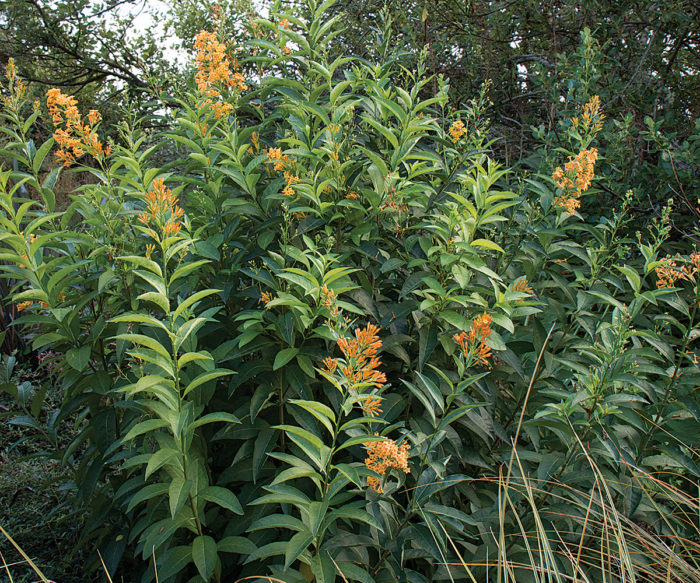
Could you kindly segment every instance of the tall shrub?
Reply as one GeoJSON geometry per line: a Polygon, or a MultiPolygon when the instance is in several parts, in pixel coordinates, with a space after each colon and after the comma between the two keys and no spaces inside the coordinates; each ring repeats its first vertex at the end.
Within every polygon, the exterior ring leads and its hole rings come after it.
{"type": "Polygon", "coordinates": [[[446,84],[427,76],[422,63],[412,72],[385,45],[381,62],[326,58],[341,23],[324,15],[331,2],[308,1],[303,16],[277,12],[248,24],[249,41],[232,48],[213,29],[198,34],[195,82],[178,97],[174,128],[155,141],[136,124],[121,126],[119,142],[102,144],[99,112],[80,112],[71,98],[55,90],[48,95],[55,137],[37,147],[26,137],[40,110],[29,115],[15,76],[4,114],[13,140],[2,153],[17,160],[22,170],[0,172],[3,271],[15,284],[14,299],[34,349],[56,353],[64,402],[60,412],[45,420],[38,408],[17,421],[44,428],[48,451],[72,469],[76,501],[91,508],[83,542],[100,548],[107,570],[136,569],[144,581],[204,581],[263,576],[285,581],[429,581],[448,579],[524,581],[699,580],[688,514],[697,508],[688,479],[698,473],[683,434],[698,430],[692,346],[697,304],[697,256],[664,258],[667,219],[636,242],[619,237],[628,217],[625,202],[596,223],[587,223],[576,202],[595,193],[598,107],[591,101],[554,166],[522,178],[489,157],[487,89],[459,111],[449,109],[446,84]],[[44,177],[42,167],[53,147],[68,171],[90,172],[98,181],[77,190],[67,212],[52,212],[56,169],[44,177]],[[149,163],[159,148],[175,142],[178,158],[160,168],[149,163]],[[69,423],[76,435],[65,451],[49,447],[69,423]],[[240,62],[255,63],[259,77],[244,78],[240,62]],[[29,200],[18,195],[21,184],[39,197],[29,200]]]}

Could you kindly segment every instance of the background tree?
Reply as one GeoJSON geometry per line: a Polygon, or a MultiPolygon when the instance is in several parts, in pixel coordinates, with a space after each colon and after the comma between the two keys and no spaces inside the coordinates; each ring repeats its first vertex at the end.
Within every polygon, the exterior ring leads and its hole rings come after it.
{"type": "MultiPolygon", "coordinates": [[[[414,67],[424,50],[428,69],[437,76],[446,76],[454,102],[463,104],[476,95],[485,79],[490,80],[492,135],[500,139],[493,145],[508,164],[517,161],[535,167],[544,151],[532,158],[547,132],[549,149],[563,146],[559,138],[564,132],[560,124],[593,95],[599,95],[608,120],[601,141],[624,143],[625,157],[632,161],[613,183],[603,185],[615,197],[633,187],[649,207],[658,213],[668,197],[678,200],[677,209],[692,219],[697,218],[690,192],[698,188],[698,126],[694,124],[700,113],[700,7],[690,0],[652,2],[595,0],[591,2],[515,0],[480,2],[464,0],[342,0],[333,9],[342,14],[345,28],[334,49],[372,59],[372,47],[365,41],[383,15],[391,20],[391,46],[400,46],[406,67],[414,67]]],[[[622,162],[611,156],[607,162],[615,164],[622,162]]]]}

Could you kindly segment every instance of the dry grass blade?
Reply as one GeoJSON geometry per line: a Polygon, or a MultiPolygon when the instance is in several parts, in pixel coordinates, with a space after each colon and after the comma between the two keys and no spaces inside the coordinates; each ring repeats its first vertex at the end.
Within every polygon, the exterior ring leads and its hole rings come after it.
{"type": "Polygon", "coordinates": [[[40,577],[42,582],[47,583],[52,583],[42,572],[38,567],[32,560],[14,540],[4,528],[0,525],[0,533],[2,533],[21,555],[30,566],[35,573],[40,577]]]}

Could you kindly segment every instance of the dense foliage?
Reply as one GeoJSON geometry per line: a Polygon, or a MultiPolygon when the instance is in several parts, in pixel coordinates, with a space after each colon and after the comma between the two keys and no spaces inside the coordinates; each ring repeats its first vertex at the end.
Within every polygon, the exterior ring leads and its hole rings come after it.
{"type": "Polygon", "coordinates": [[[598,148],[605,122],[600,99],[591,92],[557,128],[556,142],[543,130],[532,173],[504,167],[495,160],[489,132],[489,83],[456,110],[444,78],[432,75],[426,50],[414,62],[391,50],[390,22],[378,33],[371,60],[333,54],[342,17],[329,14],[333,1],[307,0],[304,10],[251,20],[240,46],[227,45],[216,21],[195,37],[197,71],[190,86],[161,103],[175,118],[173,130],[153,138],[136,118],[118,126],[119,139],[105,143],[100,111],[81,111],[75,99],[54,88],[46,98],[54,137],[36,145],[30,136],[43,108],[26,102],[26,87],[12,65],[8,68],[3,130],[11,139],[1,153],[20,168],[0,171],[0,258],[19,326],[62,394],[62,405],[47,416],[43,400],[48,386],[1,384],[14,403],[1,422],[27,428],[70,472],[74,504],[89,511],[80,545],[97,553],[88,567],[141,581],[216,581],[249,577],[290,582],[327,581],[700,581],[696,441],[700,428],[697,386],[698,253],[688,245],[670,250],[672,205],[634,237],[634,207],[648,194],[620,188],[629,163],[625,141],[598,148]],[[60,173],[88,172],[94,179],[75,190],[68,210],[56,212],[54,187],[60,173]],[[161,150],[175,146],[173,161],[156,165],[161,150]],[[64,167],[49,170],[52,151],[64,167]]]}

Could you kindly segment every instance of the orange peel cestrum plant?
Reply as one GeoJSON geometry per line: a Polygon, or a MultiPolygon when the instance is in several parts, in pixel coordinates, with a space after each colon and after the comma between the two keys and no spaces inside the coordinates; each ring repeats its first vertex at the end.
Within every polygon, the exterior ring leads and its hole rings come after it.
{"type": "Polygon", "coordinates": [[[147,227],[154,225],[160,228],[165,236],[170,236],[177,235],[181,228],[180,220],[184,214],[184,210],[178,206],[176,196],[166,187],[162,178],[156,178],[153,182],[152,190],[147,193],[145,199],[147,204],[146,209],[138,216],[138,220],[147,227]]]}
{"type": "Polygon", "coordinates": [[[85,154],[89,154],[102,163],[111,153],[111,146],[103,146],[96,131],[97,127],[102,119],[100,113],[91,109],[87,116],[87,122],[84,121],[77,107],[77,100],[72,96],[63,94],[59,89],[54,88],[47,91],[47,106],[55,127],[53,136],[59,148],[56,152],[56,157],[67,168],[85,154]]]}
{"type": "Polygon", "coordinates": [[[4,105],[9,109],[14,111],[18,110],[27,91],[27,85],[22,78],[18,74],[14,58],[9,58],[5,71],[5,76],[8,80],[8,96],[3,98],[4,105]]]}
{"type": "MultiPolygon", "coordinates": [[[[368,455],[365,461],[366,468],[383,477],[390,468],[406,473],[411,473],[408,464],[408,460],[410,445],[406,444],[399,445],[394,441],[390,439],[369,442],[365,444],[368,455]]],[[[383,493],[380,477],[374,476],[368,476],[367,481],[368,485],[378,493],[383,493]]]]}
{"type": "Polygon", "coordinates": [[[563,167],[557,167],[552,176],[557,187],[565,191],[565,195],[557,196],[555,200],[556,204],[566,210],[569,214],[573,214],[580,206],[580,197],[590,186],[595,174],[595,164],[598,158],[598,151],[594,148],[582,150],[577,156],[573,157],[563,167]]]}
{"type": "Polygon", "coordinates": [[[454,335],[453,339],[459,346],[467,367],[477,364],[488,366],[489,364],[488,360],[492,353],[491,349],[486,345],[486,340],[492,331],[491,328],[492,318],[488,313],[484,312],[474,320],[468,332],[463,332],[454,335]]]}
{"type": "MultiPolygon", "coordinates": [[[[386,382],[386,375],[378,370],[381,363],[377,355],[382,346],[378,333],[380,329],[371,323],[364,328],[355,329],[354,338],[340,337],[336,343],[345,357],[341,359],[328,357],[324,359],[322,372],[336,377],[353,392],[360,393],[350,397],[352,402],[359,403],[359,407],[365,416],[373,419],[381,415],[381,396],[362,394],[362,389],[368,386],[382,388],[386,382]]],[[[388,438],[368,440],[365,444],[368,454],[364,465],[376,475],[367,477],[367,484],[378,493],[382,493],[381,478],[390,468],[409,473],[408,460],[409,444],[398,445],[394,440],[388,438]]]]}
{"type": "Polygon", "coordinates": [[[200,93],[206,97],[204,104],[208,106],[214,114],[217,120],[233,111],[233,106],[223,100],[221,89],[225,87],[241,92],[247,89],[244,76],[238,70],[239,66],[236,60],[231,61],[227,55],[227,48],[225,44],[219,41],[215,33],[202,30],[196,35],[194,47],[197,52],[196,60],[197,72],[195,76],[195,82],[200,93]]]}
{"type": "Polygon", "coordinates": [[[368,324],[364,329],[356,329],[354,338],[340,337],[337,343],[345,358],[341,363],[338,359],[328,358],[324,360],[324,373],[333,374],[338,370],[342,374],[343,380],[350,388],[357,389],[363,386],[374,386],[380,388],[386,383],[386,375],[378,369],[381,363],[377,355],[383,344],[378,336],[379,328],[372,324],[368,324]]]}

